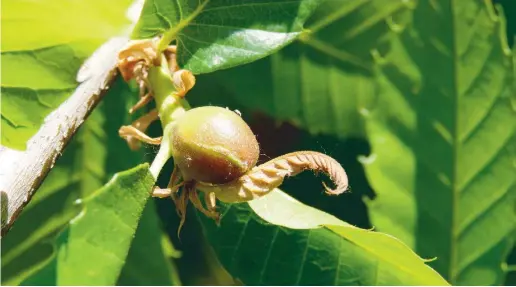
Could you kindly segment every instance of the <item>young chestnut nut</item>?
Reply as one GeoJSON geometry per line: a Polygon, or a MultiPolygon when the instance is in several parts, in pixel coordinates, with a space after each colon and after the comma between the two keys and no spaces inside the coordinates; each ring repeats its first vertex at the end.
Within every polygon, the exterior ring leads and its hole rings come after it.
{"type": "Polygon", "coordinates": [[[345,171],[336,160],[324,154],[312,151],[298,151],[275,158],[259,166],[255,166],[259,155],[259,145],[249,126],[235,112],[219,107],[200,107],[185,111],[190,107],[183,98],[196,82],[194,76],[186,70],[180,70],[175,61],[175,47],[169,47],[165,53],[165,61],[157,61],[158,57],[164,59],[154,44],[138,41],[130,44],[119,56],[119,70],[128,75],[123,79],[136,78],[140,86],[140,100],[130,111],[134,111],[156,98],[157,109],[137,120],[130,126],[123,126],[118,133],[132,146],[136,140],[152,144],[161,144],[160,149],[150,168],[152,174],[156,179],[169,156],[174,156],[175,166],[167,188],[154,187],[152,195],[161,198],[170,197],[174,201],[178,214],[181,218],[178,234],[185,221],[187,204],[191,202],[199,211],[218,222],[222,218],[216,207],[217,199],[227,203],[245,202],[264,196],[281,185],[286,177],[294,176],[306,170],[326,173],[335,185],[333,189],[323,184],[327,194],[338,195],[348,190],[348,179],[345,171]],[[164,137],[151,138],[143,132],[149,124],[160,117],[164,127],[164,137]],[[200,201],[199,190],[204,194],[204,204],[200,201]],[[160,63],[159,69],[155,68],[160,63]]]}
{"type": "Polygon", "coordinates": [[[212,184],[223,184],[236,180],[255,166],[259,156],[259,146],[255,136],[245,121],[233,111],[224,108],[211,106],[205,106],[189,110],[175,122],[171,132],[171,150],[175,163],[179,168],[185,181],[191,180],[212,184]]]}

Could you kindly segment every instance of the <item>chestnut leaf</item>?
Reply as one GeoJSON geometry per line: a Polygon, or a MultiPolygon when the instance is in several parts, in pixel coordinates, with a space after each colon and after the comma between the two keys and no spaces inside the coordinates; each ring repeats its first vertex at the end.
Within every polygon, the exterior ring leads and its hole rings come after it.
{"type": "Polygon", "coordinates": [[[278,50],[292,41],[302,33],[304,23],[322,0],[222,0],[146,0],[142,13],[133,33],[133,38],[148,38],[163,34],[173,34],[177,40],[178,50],[178,62],[182,68],[190,70],[195,74],[208,73],[216,70],[229,68],[248,63],[264,57],[278,50]]]}
{"type": "Polygon", "coordinates": [[[83,209],[58,236],[56,242],[56,254],[42,269],[22,283],[26,285],[115,285],[126,260],[142,214],[154,184],[154,177],[149,173],[149,164],[141,164],[134,168],[115,174],[107,184],[82,201],[83,209]]]}
{"type": "Polygon", "coordinates": [[[301,203],[280,190],[276,189],[266,196],[246,203],[230,204],[220,203],[222,216],[220,228],[205,216],[198,213],[205,232],[221,262],[231,275],[239,279],[246,285],[310,285],[314,286],[343,285],[449,285],[442,277],[401,241],[387,234],[358,228],[350,225],[329,214],[301,203]]]}
{"type": "Polygon", "coordinates": [[[391,49],[377,56],[378,70],[377,78],[378,94],[376,107],[370,111],[365,124],[372,149],[371,157],[362,159],[369,182],[377,195],[374,200],[367,201],[372,222],[378,228],[401,239],[422,256],[440,258],[430,264],[453,285],[502,285],[508,270],[504,267],[510,249],[514,244],[516,225],[516,114],[514,98],[516,94],[514,64],[506,40],[504,14],[498,14],[490,1],[453,1],[418,2],[412,13],[413,18],[404,28],[392,34],[391,49]],[[435,11],[435,5],[446,8],[435,11]]]}

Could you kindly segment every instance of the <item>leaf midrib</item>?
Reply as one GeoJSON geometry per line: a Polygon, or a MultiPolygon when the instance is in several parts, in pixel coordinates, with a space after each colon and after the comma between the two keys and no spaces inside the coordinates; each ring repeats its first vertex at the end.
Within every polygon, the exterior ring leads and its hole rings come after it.
{"type": "Polygon", "coordinates": [[[206,0],[196,7],[196,8],[189,16],[184,19],[181,11],[180,14],[181,18],[179,22],[175,27],[173,27],[164,33],[163,37],[160,41],[158,49],[163,52],[169,44],[177,35],[180,32],[186,27],[202,12],[204,8],[211,0],[206,0]]]}
{"type": "Polygon", "coordinates": [[[458,124],[458,111],[460,106],[459,102],[460,98],[458,87],[458,65],[457,61],[458,57],[457,45],[456,40],[457,28],[454,10],[455,5],[455,0],[452,0],[448,2],[450,6],[450,12],[452,28],[452,37],[451,41],[453,58],[452,64],[453,76],[454,106],[454,129],[452,133],[453,147],[452,153],[453,157],[453,162],[451,186],[452,194],[451,228],[450,235],[450,250],[449,275],[451,284],[455,284],[456,282],[457,249],[457,243],[458,237],[455,232],[457,225],[457,209],[458,193],[459,191],[457,182],[459,145],[458,124]]]}
{"type": "MultiPolygon", "coordinates": [[[[354,65],[360,68],[365,68],[369,73],[372,68],[361,60],[361,59],[348,52],[335,48],[334,46],[323,41],[318,40],[315,36],[317,32],[339,20],[360,7],[371,1],[363,1],[354,6],[350,9],[349,7],[345,6],[346,9],[339,9],[324,19],[321,20],[314,23],[311,28],[303,31],[298,40],[304,44],[308,45],[322,53],[325,54],[342,62],[354,65]]],[[[348,40],[355,37],[372,26],[406,6],[403,1],[399,1],[397,5],[393,5],[384,13],[371,20],[365,22],[344,34],[344,39],[348,40]]]]}

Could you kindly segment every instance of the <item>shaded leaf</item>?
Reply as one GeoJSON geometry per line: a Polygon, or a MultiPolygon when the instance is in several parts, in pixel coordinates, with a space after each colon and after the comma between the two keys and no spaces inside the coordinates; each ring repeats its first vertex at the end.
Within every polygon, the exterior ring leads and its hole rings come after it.
{"type": "MultiPolygon", "coordinates": [[[[179,277],[181,278],[181,284],[185,286],[227,286],[235,285],[234,281],[228,274],[218,261],[218,259],[202,231],[199,220],[194,216],[188,216],[179,237],[177,233],[180,221],[173,203],[170,199],[156,199],[155,201],[158,213],[166,233],[165,237],[172,242],[175,248],[166,253],[171,257],[176,258],[175,263],[179,277]]],[[[173,170],[173,165],[171,161],[162,170],[156,185],[161,186],[165,186],[169,183],[171,174],[173,170]]],[[[157,137],[161,132],[161,127],[155,125],[156,131],[149,131],[150,135],[154,132],[157,137]]],[[[190,204],[188,213],[196,211],[190,204]]]]}
{"type": "Polygon", "coordinates": [[[403,30],[393,24],[393,30],[397,32],[390,53],[378,55],[379,71],[379,93],[377,106],[367,122],[368,135],[373,149],[371,157],[364,160],[370,182],[377,193],[377,198],[369,204],[372,222],[380,230],[397,236],[423,256],[440,258],[430,264],[453,284],[468,285],[502,285],[505,276],[502,266],[512,246],[516,220],[514,207],[516,196],[515,160],[516,150],[516,113],[511,99],[515,94],[512,61],[505,40],[504,20],[496,15],[490,3],[479,0],[454,2],[451,6],[449,1],[419,2],[414,10],[412,22],[403,30]]]}
{"type": "Polygon", "coordinates": [[[212,244],[221,262],[231,274],[247,285],[427,285],[447,285],[445,280],[399,240],[385,234],[356,228],[326,213],[304,205],[277,189],[266,196],[248,203],[223,205],[221,226],[217,227],[212,221],[201,215],[206,235],[212,244]]]}
{"type": "Polygon", "coordinates": [[[127,257],[126,261],[116,285],[129,286],[181,286],[177,272],[170,262],[173,258],[166,256],[165,248],[169,248],[171,243],[168,242],[168,238],[164,238],[159,219],[156,214],[156,208],[153,201],[149,201],[146,205],[137,228],[136,233],[127,257]]]}
{"type": "Polygon", "coordinates": [[[115,285],[124,264],[140,218],[154,183],[154,177],[149,173],[149,164],[142,164],[132,169],[118,173],[103,187],[87,198],[83,200],[84,209],[77,217],[72,220],[67,228],[60,233],[56,241],[57,254],[49,263],[36,274],[22,283],[26,285],[115,285]]]}
{"type": "MultiPolygon", "coordinates": [[[[497,10],[503,10],[503,15],[504,13],[507,23],[507,40],[510,47],[514,47],[514,43],[516,36],[516,2],[509,0],[491,0],[496,6],[497,10]]],[[[502,11],[497,11],[500,13],[502,11]]]]}
{"type": "Polygon", "coordinates": [[[512,286],[516,285],[516,248],[513,248],[512,252],[511,253],[508,258],[507,265],[507,270],[508,270],[506,279],[505,280],[505,286],[512,286]]]}
{"type": "Polygon", "coordinates": [[[278,0],[274,1],[264,0],[228,0],[222,1],[198,0],[179,0],[175,1],[161,0],[146,0],[141,17],[135,28],[132,38],[147,38],[162,34],[176,38],[178,46],[178,57],[180,66],[191,71],[196,74],[207,73],[248,63],[266,56],[278,50],[295,39],[303,31],[303,24],[321,1],[317,0],[278,0]]]}
{"type": "Polygon", "coordinates": [[[84,59],[98,46],[108,38],[121,32],[121,28],[129,21],[123,16],[131,0],[117,0],[108,2],[82,0],[70,2],[54,0],[39,1],[19,0],[2,1],[1,17],[2,21],[1,66],[3,72],[1,87],[2,98],[1,117],[2,130],[1,139],[4,146],[17,149],[25,149],[25,143],[38,129],[44,118],[73,92],[76,86],[75,76],[84,59]]]}

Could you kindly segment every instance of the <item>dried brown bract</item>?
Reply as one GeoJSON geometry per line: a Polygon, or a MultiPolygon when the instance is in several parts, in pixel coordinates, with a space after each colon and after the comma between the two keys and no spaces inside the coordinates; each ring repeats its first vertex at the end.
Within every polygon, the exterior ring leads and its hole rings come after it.
{"type": "Polygon", "coordinates": [[[158,51],[157,44],[159,37],[154,39],[140,40],[130,41],[127,46],[118,53],[118,67],[124,80],[127,81],[137,77],[141,69],[146,67],[147,69],[153,65],[159,66],[161,57],[158,51]]]}
{"type": "Polygon", "coordinates": [[[118,53],[118,67],[121,74],[125,81],[135,80],[138,85],[140,93],[139,92],[140,99],[129,111],[130,114],[152,101],[152,91],[150,90],[150,86],[147,80],[149,68],[152,66],[158,66],[161,62],[161,55],[158,49],[159,36],[158,38],[143,40],[137,40],[129,42],[127,46],[118,53]]]}

